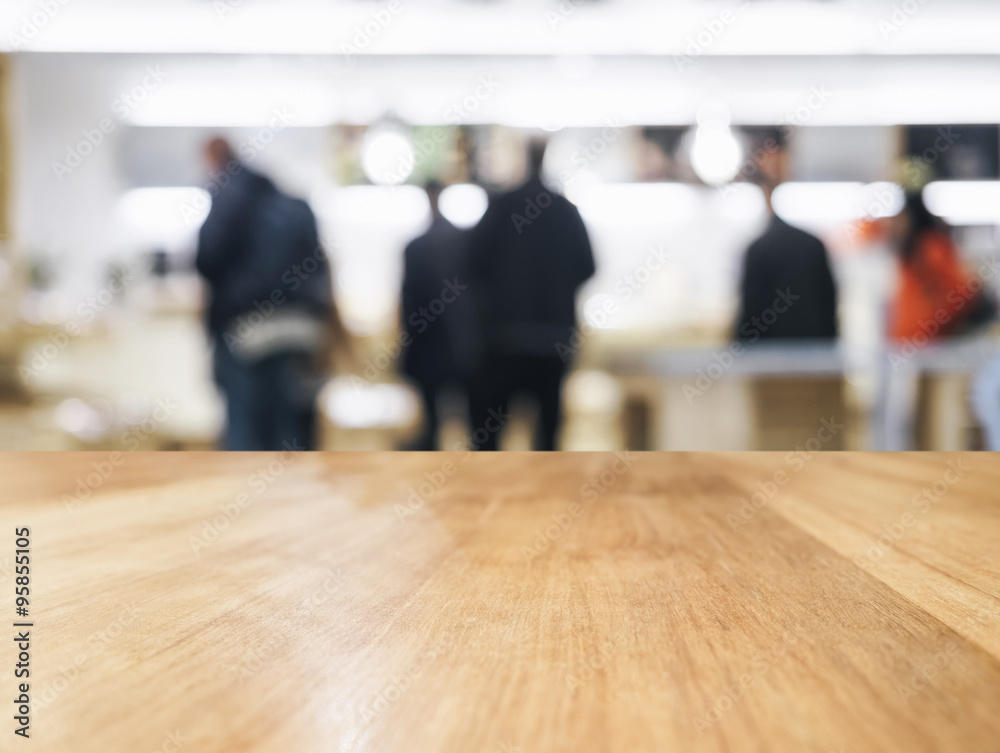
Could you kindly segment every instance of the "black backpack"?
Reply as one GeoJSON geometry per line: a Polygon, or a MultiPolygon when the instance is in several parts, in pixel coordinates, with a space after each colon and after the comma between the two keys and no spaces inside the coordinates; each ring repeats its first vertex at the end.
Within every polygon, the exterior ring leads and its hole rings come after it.
{"type": "Polygon", "coordinates": [[[331,309],[332,289],[330,266],[325,252],[320,245],[315,216],[306,202],[269,187],[257,197],[247,233],[246,251],[238,277],[239,299],[247,312],[256,308],[255,304],[268,301],[310,309],[318,315],[326,314],[331,309]]]}

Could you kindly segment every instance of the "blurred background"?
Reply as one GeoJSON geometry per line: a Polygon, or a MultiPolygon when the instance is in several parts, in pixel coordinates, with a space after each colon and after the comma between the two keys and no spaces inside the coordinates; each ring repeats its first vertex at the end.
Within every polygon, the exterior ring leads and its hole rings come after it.
{"type": "MultiPolygon", "coordinates": [[[[0,449],[204,449],[216,446],[225,418],[202,321],[204,287],[193,267],[199,229],[211,206],[212,184],[201,154],[209,137],[225,135],[242,161],[312,207],[331,269],[334,299],[352,342],[353,357],[336,358],[317,399],[320,448],[391,450],[419,435],[424,412],[415,388],[400,372],[403,250],[431,221],[424,181],[441,180],[440,212],[458,228],[475,227],[492,196],[525,180],[527,140],[548,136],[543,175],[578,208],[593,246],[597,272],[579,289],[572,367],[564,382],[559,447],[570,450],[641,449],[979,449],[989,446],[990,399],[1000,396],[994,326],[910,343],[890,339],[888,321],[900,271],[890,225],[914,190],[943,222],[965,266],[995,300],[1000,201],[1000,4],[986,0],[679,0],[667,3],[638,0],[4,0],[0,22],[0,449]],[[744,253],[769,222],[764,193],[751,180],[755,127],[781,126],[788,140],[788,179],[773,192],[774,214],[824,241],[838,288],[839,339],[825,344],[774,343],[733,353],[732,338],[744,253]]],[[[516,402],[500,446],[527,450],[538,408],[516,402]]],[[[465,430],[460,400],[444,398],[439,447],[460,447],[465,430]]]]}

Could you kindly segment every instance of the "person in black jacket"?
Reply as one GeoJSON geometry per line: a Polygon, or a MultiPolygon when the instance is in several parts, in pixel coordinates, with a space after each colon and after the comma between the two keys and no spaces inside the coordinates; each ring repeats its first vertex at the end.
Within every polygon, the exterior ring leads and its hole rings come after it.
{"type": "Polygon", "coordinates": [[[455,387],[465,390],[476,347],[466,255],[466,232],[458,229],[441,214],[438,201],[443,187],[438,181],[429,181],[425,187],[431,213],[431,226],[405,247],[401,302],[401,309],[405,348],[402,359],[402,370],[418,387],[424,406],[424,424],[420,435],[408,450],[436,450],[440,423],[438,401],[444,388],[455,387]]]}
{"type": "Polygon", "coordinates": [[[200,231],[195,265],[207,286],[206,328],[213,345],[215,379],[226,399],[226,426],[222,445],[229,450],[313,449],[316,437],[315,397],[324,378],[320,364],[327,348],[332,314],[332,286],[328,261],[319,243],[315,217],[306,203],[281,193],[270,180],[237,161],[227,141],[216,138],[206,146],[206,156],[213,173],[212,207],[200,231]]]}
{"type": "Polygon", "coordinates": [[[771,195],[787,174],[787,154],[784,133],[778,128],[758,135],[754,178],[764,191],[770,213],[769,223],[765,233],[752,243],[745,255],[739,289],[740,307],[736,323],[735,339],[751,343],[766,339],[834,339],[838,337],[837,292],[826,248],[818,238],[800,229],[791,226],[775,215],[771,206],[771,195]]]}
{"type": "Polygon", "coordinates": [[[510,398],[516,393],[526,393],[539,404],[535,449],[554,450],[561,417],[561,389],[568,365],[556,347],[570,341],[576,322],[576,294],[581,285],[596,272],[590,240],[578,209],[570,202],[544,185],[541,174],[546,142],[533,139],[528,148],[529,178],[521,187],[494,198],[472,234],[470,242],[470,266],[484,349],[482,364],[474,389],[473,424],[480,435],[489,435],[475,444],[483,449],[497,449],[500,418],[505,417],[510,398]]]}

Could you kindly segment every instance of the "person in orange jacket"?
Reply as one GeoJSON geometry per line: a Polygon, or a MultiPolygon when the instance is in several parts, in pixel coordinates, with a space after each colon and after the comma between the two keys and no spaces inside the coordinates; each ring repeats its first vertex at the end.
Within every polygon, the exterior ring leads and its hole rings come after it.
{"type": "Polygon", "coordinates": [[[895,220],[893,234],[898,244],[899,278],[890,316],[889,333],[891,339],[913,341],[918,344],[954,334],[963,328],[977,305],[979,287],[971,285],[973,278],[966,269],[949,234],[947,225],[928,210],[919,192],[907,195],[905,207],[895,220]]]}

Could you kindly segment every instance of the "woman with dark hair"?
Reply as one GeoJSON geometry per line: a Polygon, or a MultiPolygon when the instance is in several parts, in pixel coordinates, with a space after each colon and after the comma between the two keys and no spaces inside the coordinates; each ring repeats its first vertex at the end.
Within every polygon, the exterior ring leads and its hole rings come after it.
{"type": "Polygon", "coordinates": [[[894,219],[893,235],[898,244],[900,267],[899,281],[890,318],[889,334],[893,339],[915,341],[918,345],[924,341],[955,334],[978,316],[977,312],[983,299],[981,285],[975,283],[965,268],[950,237],[947,225],[928,210],[920,193],[907,194],[904,210],[894,219]]]}

